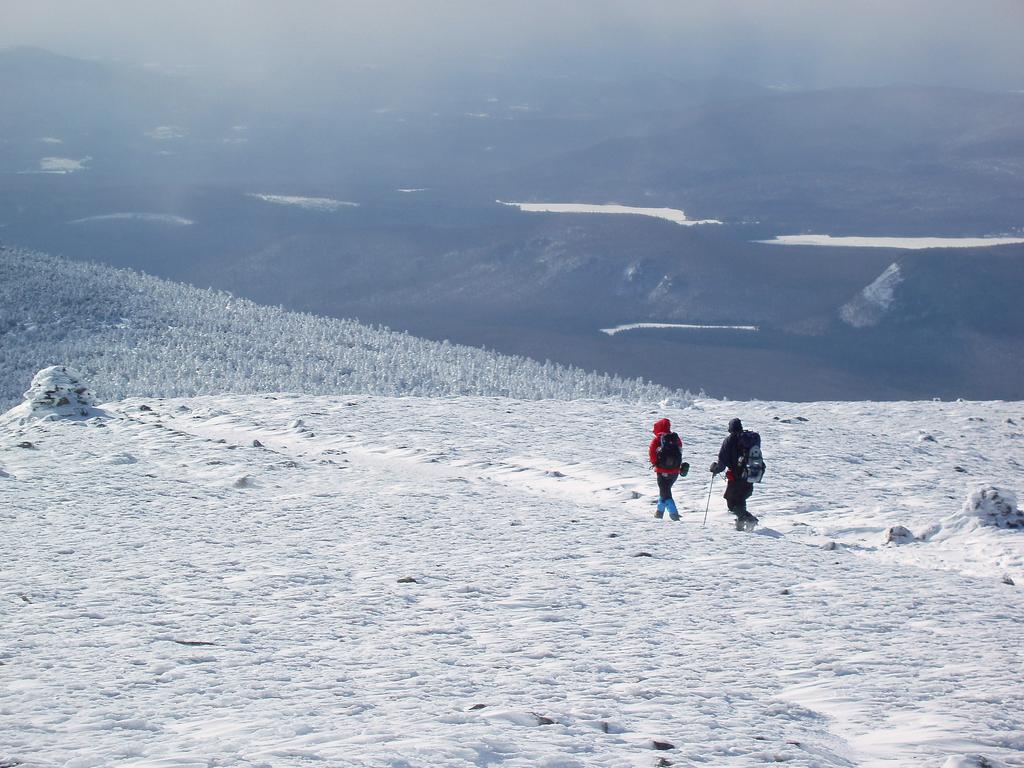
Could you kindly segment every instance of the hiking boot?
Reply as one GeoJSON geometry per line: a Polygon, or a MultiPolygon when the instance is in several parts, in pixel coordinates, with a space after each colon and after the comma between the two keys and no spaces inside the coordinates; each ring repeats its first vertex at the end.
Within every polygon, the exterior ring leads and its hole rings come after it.
{"type": "Polygon", "coordinates": [[[744,530],[748,531],[753,531],[757,526],[760,520],[755,516],[751,514],[747,513],[747,514],[744,520],[744,530]]]}
{"type": "Polygon", "coordinates": [[[677,514],[672,514],[674,515],[670,515],[670,520],[675,521],[679,521],[681,517],[677,514]]]}
{"type": "Polygon", "coordinates": [[[664,515],[663,511],[659,510],[654,513],[655,518],[658,519],[662,519],[664,515]]]}
{"type": "Polygon", "coordinates": [[[744,531],[744,520],[741,515],[737,514],[735,522],[735,530],[740,531],[744,531]]]}

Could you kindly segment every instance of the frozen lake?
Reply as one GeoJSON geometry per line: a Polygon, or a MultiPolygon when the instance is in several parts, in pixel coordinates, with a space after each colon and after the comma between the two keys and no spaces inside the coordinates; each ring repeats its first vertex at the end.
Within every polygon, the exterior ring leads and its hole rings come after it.
{"type": "Polygon", "coordinates": [[[647,329],[670,329],[693,330],[731,330],[755,332],[759,330],[759,326],[749,325],[717,325],[695,324],[657,323],[643,322],[621,325],[610,328],[602,328],[602,332],[610,336],[627,331],[647,329]]]}
{"type": "Polygon", "coordinates": [[[680,225],[687,226],[702,224],[721,224],[721,221],[712,219],[697,220],[689,219],[683,210],[668,208],[654,208],[638,207],[615,204],[550,203],[526,203],[506,202],[498,200],[500,204],[518,207],[522,211],[531,212],[619,214],[639,215],[664,219],[680,225]]]}
{"type": "Polygon", "coordinates": [[[306,210],[325,211],[335,211],[347,207],[358,207],[359,203],[337,200],[331,198],[265,194],[255,193],[248,193],[248,196],[272,204],[298,207],[306,210]]]}
{"type": "Polygon", "coordinates": [[[758,240],[759,243],[779,245],[796,245],[842,247],[910,249],[947,248],[973,248],[1024,243],[1024,238],[1006,237],[963,237],[959,238],[939,237],[866,237],[859,236],[839,237],[824,235],[807,234],[801,235],[779,236],[769,240],[758,240]]]}
{"type": "Polygon", "coordinates": [[[109,214],[97,215],[76,219],[69,223],[76,224],[82,224],[92,222],[119,221],[138,221],[150,223],[169,224],[177,226],[191,226],[195,221],[176,215],[159,213],[139,212],[118,212],[109,214]]]}

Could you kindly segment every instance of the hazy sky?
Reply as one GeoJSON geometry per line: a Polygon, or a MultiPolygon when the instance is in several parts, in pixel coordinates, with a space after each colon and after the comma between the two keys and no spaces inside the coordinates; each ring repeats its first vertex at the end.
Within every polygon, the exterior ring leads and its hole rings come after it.
{"type": "Polygon", "coordinates": [[[72,55],[221,68],[237,75],[332,64],[466,68],[533,67],[569,72],[594,68],[609,72],[663,71],[675,76],[725,75],[763,81],[790,81],[803,85],[896,82],[943,82],[998,87],[1024,87],[1024,0],[693,0],[505,0],[375,0],[371,2],[309,0],[0,0],[0,46],[33,45],[72,55]]]}

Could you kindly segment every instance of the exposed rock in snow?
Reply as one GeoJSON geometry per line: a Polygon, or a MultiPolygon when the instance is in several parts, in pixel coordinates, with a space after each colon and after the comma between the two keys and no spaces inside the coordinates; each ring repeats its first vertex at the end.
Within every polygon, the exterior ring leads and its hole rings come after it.
{"type": "Polygon", "coordinates": [[[138,462],[137,458],[131,454],[122,452],[120,452],[107,457],[103,461],[107,464],[113,466],[122,466],[134,464],[138,462]]]}
{"type": "Polygon", "coordinates": [[[893,263],[875,280],[863,289],[859,294],[840,309],[840,318],[849,325],[855,328],[861,328],[875,326],[882,320],[894,300],[896,288],[902,283],[903,278],[898,264],[893,263]]]}
{"type": "Polygon", "coordinates": [[[5,420],[12,420],[18,423],[25,423],[33,419],[58,418],[88,418],[105,416],[104,412],[97,408],[95,399],[82,382],[78,374],[65,366],[52,366],[41,370],[33,377],[30,387],[24,394],[24,402],[12,409],[4,416],[5,420]]]}
{"type": "Polygon", "coordinates": [[[911,543],[916,540],[914,534],[904,526],[896,525],[890,527],[885,531],[884,540],[885,544],[901,545],[911,543]]]}

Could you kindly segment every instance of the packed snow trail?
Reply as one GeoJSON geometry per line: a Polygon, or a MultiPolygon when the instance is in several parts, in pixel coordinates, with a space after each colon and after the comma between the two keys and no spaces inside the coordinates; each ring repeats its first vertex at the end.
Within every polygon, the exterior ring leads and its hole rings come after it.
{"type": "Polygon", "coordinates": [[[1024,677],[1021,591],[996,577],[1019,560],[1021,531],[981,540],[971,557],[920,570],[929,543],[890,548],[854,543],[898,521],[918,526],[944,518],[963,502],[946,473],[951,463],[990,481],[1022,459],[1005,404],[785,405],[710,403],[668,414],[603,403],[527,403],[497,399],[302,398],[279,396],[128,401],[103,407],[111,418],[0,426],[0,521],[6,540],[0,605],[0,761],[47,766],[590,766],[676,765],[937,766],[974,752],[1007,765],[1024,765],[1024,677]],[[716,491],[707,528],[700,527],[708,480],[698,472],[676,484],[683,523],[653,520],[654,482],[644,462],[650,421],[669,414],[696,468],[710,461],[731,414],[762,433],[770,475],[751,502],[768,535],[735,533],[716,491]],[[829,475],[811,457],[828,447],[851,460],[829,475]],[[913,466],[894,488],[886,475],[902,456],[913,466]],[[969,444],[952,444],[957,430],[973,435],[969,444]]]}

